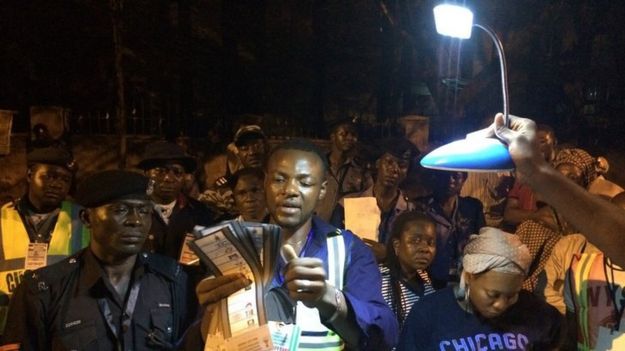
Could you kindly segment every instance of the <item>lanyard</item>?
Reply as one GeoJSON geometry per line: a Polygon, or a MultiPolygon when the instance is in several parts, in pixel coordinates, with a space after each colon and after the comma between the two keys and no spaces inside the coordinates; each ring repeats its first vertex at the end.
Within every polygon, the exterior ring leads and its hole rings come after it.
{"type": "Polygon", "coordinates": [[[14,203],[14,206],[19,215],[32,243],[48,243],[51,241],[51,237],[56,225],[56,222],[60,213],[60,209],[57,209],[51,213],[36,226],[31,220],[28,214],[29,212],[25,204],[21,201],[14,203]]]}
{"type": "MultiPolygon", "coordinates": [[[[131,288],[123,315],[121,316],[122,320],[122,334],[130,330],[133,314],[135,309],[140,288],[140,283],[135,280],[131,288]]],[[[107,298],[99,298],[97,301],[102,314],[105,318],[107,326],[117,339],[117,349],[121,350],[119,330],[118,332],[114,322],[112,313],[107,298]]]]}

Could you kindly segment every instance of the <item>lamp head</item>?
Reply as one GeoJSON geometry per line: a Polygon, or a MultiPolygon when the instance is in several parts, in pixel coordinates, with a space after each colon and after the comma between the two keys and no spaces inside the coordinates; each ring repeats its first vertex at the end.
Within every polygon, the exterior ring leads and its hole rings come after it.
{"type": "Polygon", "coordinates": [[[471,37],[473,22],[473,13],[468,8],[456,5],[446,4],[442,4],[437,6],[433,9],[435,20],[436,29],[439,34],[456,38],[467,39],[471,37]]]}
{"type": "Polygon", "coordinates": [[[420,163],[423,167],[427,168],[452,171],[493,172],[509,171],[515,168],[514,164],[509,154],[507,146],[497,139],[493,138],[478,138],[462,139],[442,146],[434,150],[422,158],[420,163]]]}

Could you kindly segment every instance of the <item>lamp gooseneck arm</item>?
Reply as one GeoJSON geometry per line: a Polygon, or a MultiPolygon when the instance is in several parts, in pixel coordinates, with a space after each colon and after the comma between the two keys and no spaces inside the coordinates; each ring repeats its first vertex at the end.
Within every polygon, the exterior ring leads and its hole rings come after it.
{"type": "Polygon", "coordinates": [[[503,46],[500,40],[496,34],[491,28],[487,26],[474,23],[473,26],[481,29],[485,31],[490,37],[493,41],[497,49],[500,65],[502,85],[503,99],[503,108],[505,125],[509,128],[509,100],[508,85],[507,66],[503,46]]]}

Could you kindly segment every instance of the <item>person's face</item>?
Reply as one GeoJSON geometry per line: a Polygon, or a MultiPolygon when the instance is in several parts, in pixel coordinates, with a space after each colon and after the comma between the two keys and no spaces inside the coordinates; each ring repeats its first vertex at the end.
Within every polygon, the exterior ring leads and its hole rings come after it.
{"type": "Polygon", "coordinates": [[[262,220],[265,213],[266,206],[265,203],[265,196],[262,181],[257,176],[251,175],[246,175],[239,178],[233,192],[234,203],[238,211],[246,221],[258,221],[262,220]]]}
{"type": "Polygon", "coordinates": [[[582,171],[579,167],[569,163],[565,163],[558,165],[557,169],[560,173],[573,181],[580,186],[585,187],[582,171]]]}
{"type": "Polygon", "coordinates": [[[539,149],[546,161],[550,162],[552,157],[554,153],[554,149],[556,142],[553,134],[546,131],[539,130],[537,133],[537,137],[539,144],[539,149]]]}
{"type": "Polygon", "coordinates": [[[398,186],[406,177],[409,165],[408,161],[396,157],[388,153],[386,153],[376,161],[377,175],[377,181],[381,183],[383,186],[392,187],[398,186]]]}
{"type": "Polygon", "coordinates": [[[70,171],[60,166],[44,164],[36,164],[31,167],[27,177],[28,187],[28,195],[31,202],[37,209],[44,210],[55,208],[59,206],[62,201],[66,198],[71,186],[73,177],[70,171]]]}
{"type": "Polygon", "coordinates": [[[238,151],[238,155],[241,162],[244,168],[259,168],[263,166],[263,162],[265,157],[265,143],[263,139],[252,139],[247,141],[242,145],[237,147],[238,151]]]}
{"type": "Polygon", "coordinates": [[[358,140],[358,135],[356,131],[353,127],[349,125],[344,124],[337,127],[331,135],[331,140],[335,147],[339,150],[344,152],[352,150],[356,144],[358,140]]]}
{"type": "Polygon", "coordinates": [[[93,252],[100,258],[114,257],[117,258],[126,257],[138,253],[142,248],[151,224],[152,202],[146,198],[131,198],[117,200],[99,207],[87,209],[82,219],[90,230],[91,236],[91,241],[90,246],[93,252]]]}
{"type": "Polygon", "coordinates": [[[434,223],[421,220],[417,220],[406,223],[398,239],[393,239],[393,248],[403,271],[409,275],[416,273],[417,270],[423,270],[427,268],[433,260],[436,250],[436,232],[434,223]]]}
{"type": "Polygon", "coordinates": [[[442,193],[449,195],[459,195],[466,179],[464,172],[448,171],[437,171],[435,174],[435,189],[437,192],[442,193]]]}
{"type": "Polygon", "coordinates": [[[179,162],[167,162],[160,166],[148,170],[146,174],[150,179],[154,181],[154,187],[152,195],[155,202],[162,204],[170,203],[178,197],[182,190],[184,185],[184,181],[186,173],[184,167],[179,162]]]}
{"type": "Polygon", "coordinates": [[[323,162],[315,153],[297,150],[279,150],[268,160],[265,184],[266,201],[269,212],[276,223],[282,227],[292,230],[297,230],[311,218],[317,202],[325,197],[326,185],[323,162]]]}
{"type": "Polygon", "coordinates": [[[524,280],[524,276],[520,274],[498,272],[494,271],[487,271],[487,272],[475,275],[467,272],[465,277],[469,288],[469,298],[474,309],[478,311],[480,315],[488,319],[497,317],[504,313],[507,309],[516,303],[524,280]]]}

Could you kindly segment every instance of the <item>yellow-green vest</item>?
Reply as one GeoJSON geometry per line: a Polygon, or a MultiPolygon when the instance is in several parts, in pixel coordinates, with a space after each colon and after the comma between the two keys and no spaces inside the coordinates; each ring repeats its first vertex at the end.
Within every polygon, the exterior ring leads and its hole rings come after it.
{"type": "MultiPolygon", "coordinates": [[[[13,291],[21,281],[25,268],[25,259],[27,255],[30,239],[25,226],[14,204],[9,202],[0,208],[0,335],[4,329],[8,307],[8,303],[13,291]]],[[[90,236],[87,228],[82,225],[79,216],[80,207],[70,202],[63,201],[49,244],[47,260],[48,265],[55,263],[77,252],[88,245],[90,236]]]]}
{"type": "MultiPolygon", "coordinates": [[[[607,287],[608,281],[605,265],[606,265],[603,253],[582,253],[574,256],[569,270],[568,285],[571,290],[572,300],[574,304],[577,323],[577,351],[591,351],[595,349],[596,338],[600,324],[611,323],[616,323],[616,320],[607,321],[604,317],[611,314],[613,307],[613,297],[611,293],[605,293],[607,296],[607,303],[598,297],[594,297],[600,301],[593,306],[589,294],[589,288],[595,287],[599,284],[601,289],[607,287]],[[606,307],[609,311],[605,311],[606,307]]],[[[612,316],[614,317],[621,318],[621,316],[612,316]]]]}

